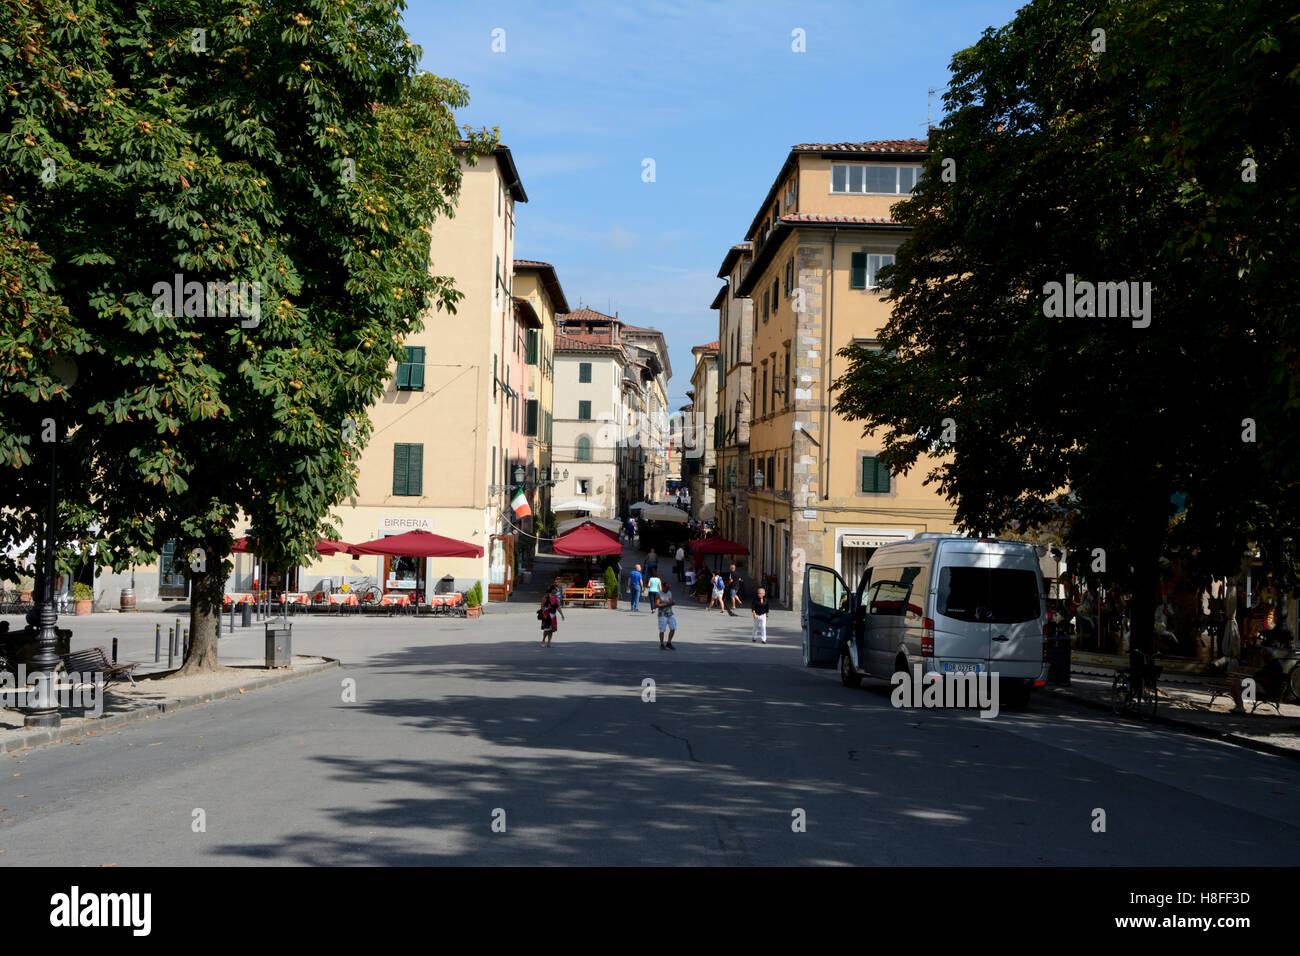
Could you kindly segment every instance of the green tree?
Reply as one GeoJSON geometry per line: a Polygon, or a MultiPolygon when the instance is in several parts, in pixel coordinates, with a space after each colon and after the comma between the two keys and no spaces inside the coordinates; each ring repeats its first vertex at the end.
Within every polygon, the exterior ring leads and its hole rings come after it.
{"type": "Polygon", "coordinates": [[[1296,455],[1286,445],[1296,426],[1296,188],[1286,173],[1297,159],[1292,129],[1277,119],[1295,96],[1300,19],[1282,19],[1265,3],[1039,0],[953,58],[946,119],[932,135],[933,154],[919,189],[893,212],[913,229],[888,273],[894,307],[877,352],[846,348],[850,368],[838,383],[837,411],[884,433],[886,463],[905,472],[929,452],[941,452],[928,475],[955,504],[960,527],[996,534],[1014,519],[1027,526],[1056,521],[1066,509],[1072,546],[1090,557],[1102,548],[1107,575],[1131,591],[1134,647],[1150,647],[1159,557],[1168,548],[1185,547],[1209,566],[1235,568],[1248,541],[1259,541],[1275,568],[1293,568],[1297,525],[1296,455]],[[1051,282],[1065,283],[1068,273],[1080,282],[1151,282],[1150,319],[1049,316],[1051,282]],[[1242,180],[1244,156],[1257,160],[1258,183],[1242,180]],[[1171,527],[1173,495],[1186,495],[1187,509],[1171,527]],[[1242,441],[1246,418],[1254,420],[1257,442],[1242,441]]]}
{"type": "MultiPolygon", "coordinates": [[[[152,557],[164,541],[175,539],[192,585],[191,646],[183,672],[216,667],[215,629],[237,516],[245,514],[271,566],[291,566],[306,557],[332,509],[355,490],[355,456],[370,432],[365,410],[381,395],[404,341],[431,307],[452,312],[460,294],[430,270],[428,228],[438,215],[452,215],[460,180],[459,134],[451,111],[468,102],[462,86],[415,70],[420,54],[400,25],[403,3],[315,0],[290,8],[206,0],[85,5],[50,1],[24,7],[5,0],[7,19],[19,24],[32,50],[3,78],[15,112],[11,119],[36,145],[8,137],[0,212],[27,244],[5,246],[4,276],[29,277],[27,298],[2,313],[0,365],[24,370],[0,398],[1,452],[19,478],[27,507],[0,529],[14,537],[37,525],[45,478],[33,465],[38,421],[52,413],[70,431],[58,454],[70,464],[59,475],[72,524],[117,568],[152,557]],[[54,360],[72,353],[79,376],[71,387],[57,385],[54,360]],[[247,294],[220,314],[222,284],[245,282],[247,294]],[[47,155],[57,162],[53,184],[40,178],[47,155]],[[23,90],[42,91],[43,102],[29,105],[23,90]],[[168,295],[179,274],[183,296],[168,295]]],[[[471,152],[489,149],[493,136],[469,134],[471,152]]]]}

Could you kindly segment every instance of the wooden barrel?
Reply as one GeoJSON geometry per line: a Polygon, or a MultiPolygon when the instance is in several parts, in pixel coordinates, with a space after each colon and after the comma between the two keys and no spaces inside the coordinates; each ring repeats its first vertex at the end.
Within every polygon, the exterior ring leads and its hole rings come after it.
{"type": "Polygon", "coordinates": [[[120,594],[120,609],[124,612],[132,612],[136,610],[136,602],[135,593],[133,588],[122,588],[120,594]]]}

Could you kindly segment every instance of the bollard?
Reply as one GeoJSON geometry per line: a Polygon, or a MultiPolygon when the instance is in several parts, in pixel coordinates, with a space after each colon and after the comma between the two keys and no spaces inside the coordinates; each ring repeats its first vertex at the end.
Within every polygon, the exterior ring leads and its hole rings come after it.
{"type": "Polygon", "coordinates": [[[251,626],[252,622],[252,610],[250,602],[246,602],[241,605],[241,625],[246,628],[251,626]]]}
{"type": "Polygon", "coordinates": [[[160,624],[155,624],[155,663],[160,662],[161,645],[160,624]]]}
{"type": "Polygon", "coordinates": [[[174,665],[174,629],[169,629],[168,656],[168,668],[171,669],[174,665]]]}
{"type": "Polygon", "coordinates": [[[115,664],[118,662],[118,638],[114,637],[112,640],[112,663],[115,664]]]}
{"type": "Polygon", "coordinates": [[[184,628],[184,638],[183,643],[182,660],[185,660],[188,656],[188,649],[190,641],[189,638],[189,628],[184,628]]]}
{"type": "Polygon", "coordinates": [[[181,622],[179,618],[175,619],[175,630],[174,632],[176,641],[179,641],[181,634],[181,622]]]}

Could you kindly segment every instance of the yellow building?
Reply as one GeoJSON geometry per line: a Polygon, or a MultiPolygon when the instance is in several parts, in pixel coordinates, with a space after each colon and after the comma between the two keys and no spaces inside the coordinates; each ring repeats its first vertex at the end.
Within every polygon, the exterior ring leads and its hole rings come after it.
{"type": "Polygon", "coordinates": [[[692,515],[703,520],[716,520],[716,480],[718,455],[714,440],[715,421],[717,414],[719,343],[715,341],[691,348],[695,363],[692,375],[691,403],[682,430],[682,439],[679,443],[682,479],[689,482],[690,510],[692,515]]]}
{"type": "Polygon", "coordinates": [[[852,343],[872,348],[890,312],[875,278],[905,237],[905,228],[890,217],[890,207],[911,190],[929,153],[923,140],[895,140],[882,142],[798,145],[792,149],[745,235],[753,244],[752,262],[735,290],[753,303],[748,472],[739,479],[747,485],[747,542],[752,550],[751,570],[785,606],[799,607],[804,567],[812,562],[833,567],[854,583],[875,547],[927,531],[951,531],[953,510],[923,478],[931,466],[924,459],[905,476],[890,474],[877,459],[883,446],[877,434],[862,436],[861,423],[846,421],[832,412],[831,385],[848,367],[837,351],[852,343]]]}
{"type": "Polygon", "coordinates": [[[553,494],[552,478],[555,364],[555,315],[569,313],[569,307],[554,267],[546,262],[516,259],[514,263],[515,299],[526,303],[540,321],[540,328],[528,330],[526,345],[526,433],[528,437],[528,450],[526,487],[530,494],[533,519],[519,523],[534,533],[549,512],[553,494]]]}
{"type": "Polygon", "coordinates": [[[750,547],[748,514],[749,436],[750,404],[753,395],[751,362],[754,331],[752,301],[736,292],[752,260],[752,242],[734,244],[724,258],[717,276],[725,280],[710,307],[719,311],[719,375],[713,438],[717,459],[716,474],[713,479],[717,514],[716,522],[719,535],[750,547]]]}

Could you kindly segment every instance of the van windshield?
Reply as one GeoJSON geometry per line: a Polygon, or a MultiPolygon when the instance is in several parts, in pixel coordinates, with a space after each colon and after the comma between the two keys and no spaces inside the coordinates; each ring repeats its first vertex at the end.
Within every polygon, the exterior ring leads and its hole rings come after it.
{"type": "Polygon", "coordinates": [[[1041,612],[1036,574],[1029,570],[1000,568],[946,567],[941,570],[938,591],[937,612],[945,617],[966,622],[1007,624],[1029,622],[1037,619],[1041,612]]]}

